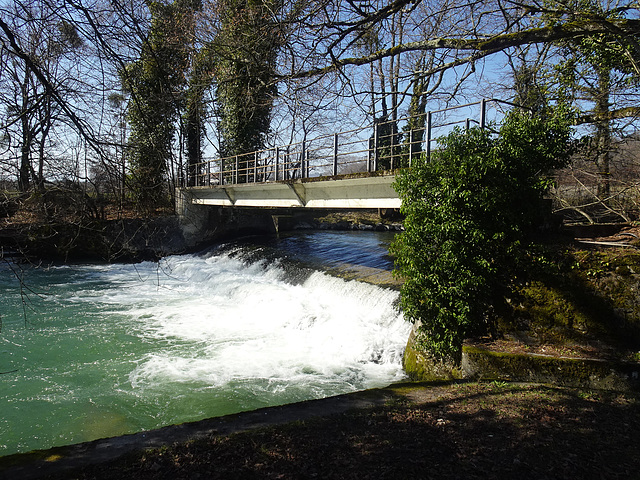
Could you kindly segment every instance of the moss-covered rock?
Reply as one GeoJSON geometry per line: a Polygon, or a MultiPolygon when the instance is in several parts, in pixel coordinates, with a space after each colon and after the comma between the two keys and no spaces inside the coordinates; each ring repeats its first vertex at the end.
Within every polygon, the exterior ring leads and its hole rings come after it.
{"type": "Polygon", "coordinates": [[[458,366],[435,359],[426,352],[421,346],[419,325],[414,325],[409,337],[403,358],[403,367],[408,376],[413,380],[424,381],[435,381],[460,379],[465,377],[464,373],[458,366]]]}
{"type": "Polygon", "coordinates": [[[640,363],[578,358],[569,358],[530,354],[516,354],[492,351],[471,346],[463,346],[461,365],[458,367],[435,361],[423,352],[412,333],[405,352],[404,363],[405,370],[412,380],[421,381],[440,381],[457,379],[490,380],[503,380],[524,382],[545,383],[574,387],[625,391],[630,390],[640,390],[640,363]]]}
{"type": "Polygon", "coordinates": [[[527,272],[527,280],[517,287],[513,298],[509,300],[510,310],[498,320],[498,330],[502,335],[523,334],[541,343],[569,344],[582,343],[586,344],[603,343],[618,349],[621,357],[640,349],[640,256],[633,250],[616,248],[603,251],[583,250],[569,250],[555,254],[557,261],[549,268],[533,273],[527,272]]]}
{"type": "Polygon", "coordinates": [[[500,352],[469,346],[463,348],[461,366],[457,368],[450,366],[444,368],[425,353],[414,328],[405,355],[404,363],[407,374],[414,380],[439,380],[457,378],[503,379],[538,382],[593,388],[621,389],[638,388],[640,341],[640,254],[631,249],[590,250],[566,248],[546,257],[546,264],[540,267],[540,261],[524,274],[512,297],[507,300],[507,308],[501,310],[497,320],[497,335],[531,347],[546,345],[554,346],[551,350],[588,350],[594,358],[571,358],[523,353],[500,352]]]}
{"type": "Polygon", "coordinates": [[[465,345],[463,349],[462,369],[466,377],[485,380],[502,380],[547,383],[566,386],[614,390],[640,390],[640,363],[628,362],[619,362],[591,359],[564,358],[529,354],[514,354],[490,351],[465,345]]]}

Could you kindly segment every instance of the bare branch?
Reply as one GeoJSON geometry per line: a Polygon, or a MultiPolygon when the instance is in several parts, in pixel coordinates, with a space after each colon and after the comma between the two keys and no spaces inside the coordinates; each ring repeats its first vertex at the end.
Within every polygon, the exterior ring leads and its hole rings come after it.
{"type": "Polygon", "coordinates": [[[281,78],[302,78],[320,75],[348,66],[359,66],[367,64],[402,53],[411,52],[437,50],[472,51],[476,54],[450,63],[450,68],[514,47],[581,37],[597,34],[615,33],[635,38],[640,35],[640,20],[630,19],[616,19],[608,20],[591,18],[579,21],[569,22],[562,24],[524,30],[519,32],[499,34],[488,38],[436,38],[402,44],[379,50],[369,55],[334,60],[330,65],[314,69],[298,72],[292,75],[282,75],[281,78]]]}

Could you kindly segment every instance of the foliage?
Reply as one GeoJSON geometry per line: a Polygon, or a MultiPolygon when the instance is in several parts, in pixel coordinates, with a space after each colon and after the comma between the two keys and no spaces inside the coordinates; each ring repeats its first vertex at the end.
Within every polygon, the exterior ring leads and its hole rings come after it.
{"type": "MultiPolygon", "coordinates": [[[[577,51],[581,54],[580,61],[611,70],[615,69],[623,73],[631,73],[633,63],[634,39],[626,35],[621,35],[617,32],[612,31],[605,33],[596,33],[558,41],[557,43],[572,51],[577,51]]],[[[624,20],[624,9],[608,9],[599,0],[546,0],[546,4],[551,7],[542,19],[548,24],[554,26],[561,25],[563,21],[578,22],[588,19],[597,19],[602,22],[608,20],[624,20]]]]}
{"type": "Polygon", "coordinates": [[[520,249],[538,224],[543,207],[543,195],[550,183],[544,175],[552,169],[564,166],[568,162],[570,130],[560,114],[534,118],[520,111],[513,111],[506,118],[498,137],[492,136],[489,130],[474,128],[464,132],[458,129],[440,141],[441,149],[433,153],[430,162],[423,156],[414,166],[399,175],[395,186],[401,198],[406,230],[396,238],[391,250],[396,256],[396,274],[404,279],[400,303],[408,320],[419,323],[425,348],[437,358],[459,362],[463,338],[481,330],[486,331],[491,325],[491,313],[503,297],[517,268],[520,249]]]}
{"type": "MultiPolygon", "coordinates": [[[[637,74],[634,68],[634,45],[629,37],[612,34],[595,34],[557,42],[561,49],[562,60],[554,68],[555,74],[552,79],[556,86],[556,92],[560,100],[568,103],[586,100],[597,103],[600,96],[608,96],[613,85],[615,72],[622,76],[621,83],[628,84],[637,74]]],[[[571,20],[586,16],[611,20],[622,18],[620,11],[605,11],[600,3],[593,0],[572,0],[568,1],[554,1],[571,20]]],[[[545,19],[549,24],[556,25],[561,21],[556,14],[545,19]]]]}
{"type": "Polygon", "coordinates": [[[515,94],[514,99],[515,104],[528,109],[534,112],[539,112],[544,109],[547,102],[548,92],[544,85],[541,85],[538,79],[542,72],[540,66],[533,64],[530,65],[524,62],[516,68],[514,72],[514,76],[513,89],[515,94]]]}
{"type": "Polygon", "coordinates": [[[152,16],[152,21],[149,33],[138,60],[126,66],[120,73],[125,88],[131,95],[128,117],[131,127],[131,134],[129,140],[129,160],[131,165],[133,189],[139,206],[146,210],[166,203],[166,180],[167,166],[171,160],[172,146],[180,104],[177,94],[184,86],[189,57],[189,36],[185,34],[190,20],[188,13],[194,5],[192,0],[177,0],[169,4],[150,2],[149,6],[152,16]]]}
{"type": "Polygon", "coordinates": [[[221,152],[223,157],[249,152],[263,148],[265,135],[269,131],[273,101],[277,91],[274,79],[277,53],[281,43],[280,33],[274,15],[282,6],[282,0],[226,0],[219,2],[221,29],[215,40],[216,57],[215,62],[217,112],[219,117],[219,132],[221,136],[221,152]]]}

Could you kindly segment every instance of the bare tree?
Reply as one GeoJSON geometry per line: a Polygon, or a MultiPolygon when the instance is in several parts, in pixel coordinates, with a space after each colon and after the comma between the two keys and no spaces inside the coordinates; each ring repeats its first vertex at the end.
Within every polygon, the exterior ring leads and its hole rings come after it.
{"type": "Polygon", "coordinates": [[[12,29],[21,35],[13,40],[19,42],[23,50],[37,67],[47,72],[49,88],[43,85],[36,76],[32,67],[20,57],[7,54],[5,74],[1,80],[3,100],[7,113],[4,128],[13,140],[12,144],[18,156],[18,186],[21,191],[27,191],[34,185],[43,188],[45,179],[45,166],[50,148],[50,138],[55,126],[65,123],[60,106],[55,102],[50,90],[54,89],[61,95],[72,97],[79,82],[74,67],[73,53],[83,45],[72,23],[58,20],[46,6],[41,4],[13,5],[12,29]]]}
{"type": "MultiPolygon", "coordinates": [[[[282,138],[299,141],[325,129],[338,130],[379,120],[390,122],[389,141],[391,147],[408,142],[409,130],[420,131],[420,123],[402,130],[394,123],[407,113],[423,120],[427,109],[457,102],[475,90],[496,91],[496,84],[505,84],[505,75],[484,75],[484,68],[512,64],[520,78],[520,86],[531,86],[529,79],[558,63],[558,56],[535,57],[529,53],[536,50],[554,53],[547,47],[562,42],[575,44],[596,38],[606,38],[610,44],[624,44],[630,78],[637,76],[640,54],[638,9],[631,0],[606,5],[596,13],[570,10],[567,4],[536,1],[523,4],[514,0],[400,0],[361,2],[329,0],[291,0],[279,2],[277,10],[261,9],[275,27],[268,32],[277,35],[278,53],[261,88],[269,97],[255,102],[269,106],[275,132],[263,138],[266,146],[282,138]]],[[[91,171],[106,175],[123,192],[122,184],[132,173],[122,161],[122,138],[112,135],[115,119],[108,100],[120,91],[118,75],[127,84],[127,66],[150,50],[149,34],[152,18],[146,0],[16,0],[13,5],[22,11],[42,9],[41,24],[48,24],[38,31],[60,39],[73,31],[81,43],[83,68],[69,69],[68,57],[60,56],[62,68],[55,68],[55,62],[42,63],[27,42],[30,25],[12,13],[10,6],[0,7],[2,105],[2,139],[5,172],[13,169],[22,186],[47,176],[46,157],[53,152],[42,139],[57,139],[57,132],[70,132],[81,139],[91,171]],[[9,83],[18,94],[26,71],[29,75],[31,127],[20,129],[23,116],[10,116],[5,106],[18,103],[17,96],[10,97],[9,83]],[[29,144],[30,158],[20,170],[20,149],[15,146],[29,144]],[[12,69],[19,74],[8,78],[12,69]]],[[[167,96],[182,113],[170,121],[179,124],[184,140],[171,142],[171,162],[163,176],[168,180],[176,177],[185,144],[190,165],[200,164],[201,156],[221,151],[219,119],[212,116],[213,85],[221,86],[221,74],[208,66],[199,72],[195,61],[185,68],[186,84],[192,85],[198,101],[187,103],[184,90],[167,96]]],[[[192,38],[192,60],[212,46],[222,25],[218,3],[202,1],[195,22],[185,22],[184,36],[192,38]]],[[[627,118],[636,112],[634,97],[627,91],[623,95],[616,92],[607,111],[584,111],[583,120],[627,118]]],[[[231,38],[219,52],[243,66],[248,58],[241,38],[231,38]]],[[[140,100],[133,94],[123,99],[133,106],[140,100]]],[[[533,92],[522,90],[516,92],[520,100],[533,92]]],[[[223,80],[231,85],[236,77],[223,80]]]]}

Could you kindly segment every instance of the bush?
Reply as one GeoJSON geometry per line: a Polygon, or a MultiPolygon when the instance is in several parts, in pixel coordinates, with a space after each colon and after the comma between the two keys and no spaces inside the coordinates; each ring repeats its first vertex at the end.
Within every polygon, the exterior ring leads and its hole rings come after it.
{"type": "Polygon", "coordinates": [[[498,136],[478,128],[465,131],[457,130],[440,140],[441,148],[434,152],[430,161],[424,158],[398,176],[395,186],[402,200],[402,212],[405,216],[405,231],[397,237],[390,250],[396,256],[395,273],[404,280],[401,295],[401,306],[407,319],[419,323],[423,347],[434,357],[459,363],[463,339],[471,335],[489,331],[492,326],[492,310],[502,302],[517,268],[523,245],[539,223],[544,208],[543,195],[549,185],[546,175],[550,170],[567,165],[570,153],[570,131],[568,125],[557,116],[531,118],[526,112],[514,111],[507,116],[498,136]]]}

